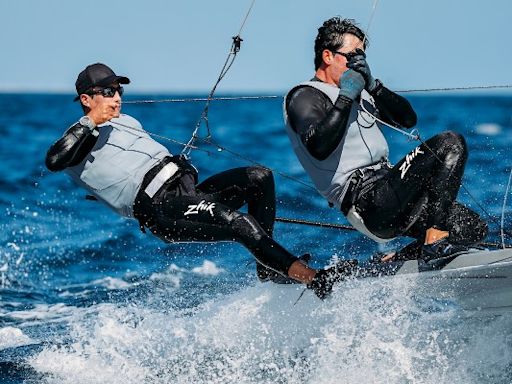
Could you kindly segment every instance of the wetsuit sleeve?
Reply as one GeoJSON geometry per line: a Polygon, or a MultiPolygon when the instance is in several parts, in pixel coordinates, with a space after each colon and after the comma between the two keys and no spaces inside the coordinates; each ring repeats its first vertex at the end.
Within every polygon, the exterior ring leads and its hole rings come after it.
{"type": "Polygon", "coordinates": [[[390,124],[406,128],[411,128],[415,126],[417,122],[417,115],[409,102],[403,97],[395,93],[383,86],[381,82],[377,80],[378,85],[371,93],[371,94],[375,101],[381,119],[390,124]]]}
{"type": "Polygon", "coordinates": [[[322,92],[312,87],[304,86],[296,89],[288,96],[286,105],[288,117],[291,126],[300,136],[301,140],[311,155],[319,160],[324,160],[335,150],[346,131],[352,104],[352,100],[343,96],[339,96],[334,105],[331,102],[322,92]]]}
{"type": "Polygon", "coordinates": [[[67,130],[64,135],[49,148],[46,157],[46,165],[49,170],[54,172],[63,170],[68,167],[74,166],[80,163],[94,147],[98,138],[98,132],[95,130],[91,131],[89,128],[77,123],[67,130]]]}

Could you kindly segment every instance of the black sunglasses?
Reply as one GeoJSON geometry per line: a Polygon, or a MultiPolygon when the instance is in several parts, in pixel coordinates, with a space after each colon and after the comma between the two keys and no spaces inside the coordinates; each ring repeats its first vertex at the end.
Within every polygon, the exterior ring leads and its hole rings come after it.
{"type": "Polygon", "coordinates": [[[124,92],[124,88],[122,86],[116,87],[111,86],[113,87],[107,87],[95,89],[85,93],[91,96],[93,95],[100,94],[104,97],[106,97],[110,98],[114,97],[116,92],[119,92],[119,95],[122,96],[124,92]]]}
{"type": "Polygon", "coordinates": [[[349,62],[353,57],[358,55],[362,55],[366,57],[366,55],[364,51],[358,48],[356,50],[351,52],[345,53],[337,51],[331,51],[334,55],[338,54],[345,57],[349,62]]]}

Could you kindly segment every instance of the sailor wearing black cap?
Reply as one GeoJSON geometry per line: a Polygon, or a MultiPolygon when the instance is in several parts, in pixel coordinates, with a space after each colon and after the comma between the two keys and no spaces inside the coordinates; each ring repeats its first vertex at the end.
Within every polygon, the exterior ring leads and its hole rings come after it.
{"type": "Polygon", "coordinates": [[[103,87],[108,87],[113,84],[129,84],[130,80],[126,77],[116,75],[111,68],[104,64],[100,63],[96,63],[88,66],[80,73],[75,83],[77,95],[73,101],[78,101],[81,94],[91,94],[90,92],[96,87],[102,88],[103,87]]]}
{"type": "Polygon", "coordinates": [[[284,277],[308,284],[320,298],[329,293],[334,282],[341,280],[352,271],[353,264],[340,263],[335,267],[318,272],[290,253],[272,239],[272,235],[275,216],[275,196],[273,175],[270,170],[260,167],[245,167],[227,170],[211,177],[198,184],[197,170],[183,157],[173,155],[163,146],[151,138],[135,118],[121,113],[122,84],[130,84],[128,77],[116,75],[107,65],[97,63],[88,66],[79,75],[76,82],[77,97],[85,114],[79,121],[68,129],[63,136],[49,148],[46,159],[46,165],[51,172],[65,170],[73,180],[90,192],[94,198],[104,203],[124,217],[138,219],[142,229],[147,228],[155,235],[167,242],[184,241],[237,241],[247,247],[256,257],[260,279],[284,277]],[[248,214],[238,211],[245,203],[248,207],[248,214]]]}

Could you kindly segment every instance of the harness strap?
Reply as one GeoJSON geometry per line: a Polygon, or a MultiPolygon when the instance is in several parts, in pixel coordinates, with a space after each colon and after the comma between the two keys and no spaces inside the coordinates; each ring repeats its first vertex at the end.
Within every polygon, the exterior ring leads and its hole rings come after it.
{"type": "Polygon", "coordinates": [[[374,165],[360,169],[358,169],[352,173],[348,182],[347,190],[340,207],[346,217],[350,210],[356,203],[359,199],[362,196],[372,189],[374,183],[386,176],[391,167],[387,160],[374,165]]]}
{"type": "Polygon", "coordinates": [[[376,165],[356,170],[351,176],[349,180],[349,185],[346,193],[341,205],[341,210],[344,214],[352,226],[360,232],[377,242],[386,242],[392,239],[386,239],[380,238],[371,232],[366,226],[362,218],[357,211],[357,201],[365,194],[371,190],[376,182],[387,175],[391,167],[389,163],[386,161],[376,165]]]}
{"type": "Polygon", "coordinates": [[[161,197],[165,192],[176,188],[180,180],[183,176],[188,174],[193,176],[196,184],[198,177],[197,169],[181,155],[179,156],[167,156],[151,169],[146,174],[137,194],[134,204],[134,217],[138,220],[141,231],[146,234],[145,228],[151,228],[154,224],[153,211],[152,207],[160,201],[161,197]],[[172,167],[172,172],[168,172],[170,163],[177,168],[172,167]]]}

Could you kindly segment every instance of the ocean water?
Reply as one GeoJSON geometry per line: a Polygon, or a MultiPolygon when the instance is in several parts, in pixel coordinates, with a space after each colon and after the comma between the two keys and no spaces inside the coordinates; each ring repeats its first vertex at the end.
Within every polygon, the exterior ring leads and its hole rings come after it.
{"type": "MultiPolygon", "coordinates": [[[[43,167],[46,150],[81,114],[71,95],[0,95],[0,238],[0,383],[475,383],[512,383],[512,314],[495,315],[467,311],[456,302],[420,294],[431,289],[415,276],[351,281],[339,287],[325,303],[297,286],[280,286],[256,281],[254,261],[248,251],[238,244],[166,244],[139,231],[136,223],[120,218],[99,203],[84,200],[85,193],[62,174],[52,174],[43,167]]],[[[283,127],[280,99],[212,102],[209,118],[212,138],[226,150],[202,143],[192,154],[192,160],[199,167],[201,179],[227,168],[258,162],[275,170],[278,216],[342,224],[347,222],[316,193],[294,156],[283,127]]],[[[419,116],[419,130],[424,139],[445,130],[455,130],[466,136],[470,154],[459,199],[484,215],[482,208],[491,216],[489,242],[497,242],[505,190],[512,163],[512,97],[483,95],[461,96],[409,96],[419,116]]],[[[354,232],[308,226],[276,223],[275,238],[295,254],[312,253],[317,268],[337,257],[366,259],[376,251],[395,248],[408,242],[403,239],[381,248],[354,232]]],[[[124,104],[123,111],[135,117],[175,154],[182,150],[178,142],[187,142],[203,107],[202,103],[124,104]]],[[[394,163],[418,144],[395,132],[386,129],[394,163]]],[[[505,228],[512,229],[512,211],[506,208],[505,228]]],[[[141,98],[180,97],[176,95],[149,95],[141,98]]]]}

